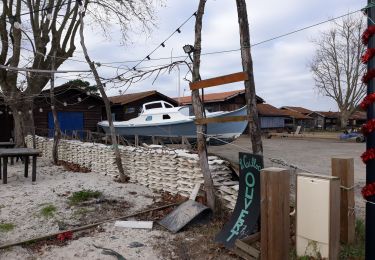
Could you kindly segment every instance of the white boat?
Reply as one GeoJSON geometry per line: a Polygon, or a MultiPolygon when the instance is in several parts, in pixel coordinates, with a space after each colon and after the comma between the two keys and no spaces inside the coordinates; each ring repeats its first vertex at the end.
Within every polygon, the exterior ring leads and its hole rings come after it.
{"type": "MultiPolygon", "coordinates": [[[[139,117],[125,121],[114,122],[114,126],[117,134],[124,136],[132,136],[136,135],[143,136],[172,137],[179,137],[196,138],[196,133],[195,116],[189,115],[189,106],[175,107],[170,103],[163,101],[155,101],[153,102],[145,103],[139,117]]],[[[208,124],[207,131],[208,137],[213,137],[227,139],[232,139],[236,138],[243,133],[247,125],[248,121],[241,121],[237,122],[213,123],[208,124]]],[[[224,111],[210,113],[206,111],[206,118],[233,116],[243,116],[247,114],[246,105],[240,109],[228,112],[222,112],[224,111]]],[[[98,123],[98,126],[103,129],[106,133],[109,133],[108,121],[103,121],[98,123]]]]}

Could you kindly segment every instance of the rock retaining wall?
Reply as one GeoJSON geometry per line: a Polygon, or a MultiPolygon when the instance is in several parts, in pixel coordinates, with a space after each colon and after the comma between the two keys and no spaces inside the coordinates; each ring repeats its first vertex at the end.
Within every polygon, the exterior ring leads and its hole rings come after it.
{"type": "MultiPolygon", "coordinates": [[[[176,149],[171,149],[159,146],[134,147],[128,146],[118,146],[121,152],[124,169],[133,181],[150,188],[154,190],[165,191],[175,194],[180,194],[188,198],[196,183],[204,183],[203,176],[199,164],[199,159],[197,154],[193,154],[186,150],[176,149]]],[[[89,169],[94,172],[111,175],[118,175],[118,171],[115,163],[115,156],[112,147],[104,144],[87,143],[71,140],[61,140],[59,146],[59,160],[76,164],[89,169]]],[[[209,156],[209,164],[217,194],[223,201],[225,206],[230,209],[234,209],[239,186],[237,181],[232,181],[231,170],[227,161],[222,160],[215,156],[209,156]]],[[[36,148],[41,151],[41,156],[52,160],[52,152],[53,140],[36,136],[36,148]]],[[[28,147],[32,147],[32,137],[28,136],[26,140],[28,147]]]]}

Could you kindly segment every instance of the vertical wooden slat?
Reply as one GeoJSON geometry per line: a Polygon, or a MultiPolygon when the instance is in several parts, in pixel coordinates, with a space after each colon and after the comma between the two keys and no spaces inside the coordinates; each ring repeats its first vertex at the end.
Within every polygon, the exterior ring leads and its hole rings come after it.
{"type": "Polygon", "coordinates": [[[289,213],[289,171],[284,169],[271,167],[261,170],[261,260],[280,260],[289,259],[289,236],[290,232],[289,213]]]}
{"type": "Polygon", "coordinates": [[[340,192],[341,196],[340,217],[340,241],[347,244],[353,244],[355,237],[355,215],[354,210],[355,206],[354,193],[354,158],[336,157],[338,158],[332,158],[332,175],[340,178],[342,187],[340,192]]]}
{"type": "Polygon", "coordinates": [[[329,255],[328,259],[339,259],[340,245],[340,179],[335,179],[330,182],[330,219],[329,248],[329,255]]]}

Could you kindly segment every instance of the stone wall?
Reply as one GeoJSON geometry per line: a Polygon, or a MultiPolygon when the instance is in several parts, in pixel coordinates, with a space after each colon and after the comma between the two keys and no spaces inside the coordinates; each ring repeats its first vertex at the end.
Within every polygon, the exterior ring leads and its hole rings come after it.
{"type": "MultiPolygon", "coordinates": [[[[151,145],[143,147],[119,146],[121,152],[123,165],[125,170],[130,177],[132,181],[158,191],[165,191],[175,194],[179,194],[188,197],[196,183],[204,184],[203,176],[199,164],[199,159],[197,154],[193,154],[186,150],[165,148],[165,147],[151,145]]],[[[71,140],[61,140],[59,146],[59,160],[80,165],[89,169],[93,172],[110,175],[118,175],[118,171],[115,163],[115,157],[112,147],[105,144],[87,143],[71,140]]],[[[234,209],[239,186],[237,181],[232,181],[231,170],[227,161],[222,160],[215,156],[209,156],[209,164],[218,196],[223,200],[225,206],[230,209],[234,209]]],[[[36,136],[36,148],[41,151],[41,156],[52,160],[52,152],[53,140],[46,138],[36,136]]],[[[32,147],[32,137],[28,136],[26,140],[28,147],[32,147]]]]}

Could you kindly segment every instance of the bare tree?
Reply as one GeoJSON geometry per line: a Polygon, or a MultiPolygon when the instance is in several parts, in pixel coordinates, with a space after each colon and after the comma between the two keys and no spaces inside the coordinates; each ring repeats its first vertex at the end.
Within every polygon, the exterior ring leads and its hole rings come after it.
{"type": "MultiPolygon", "coordinates": [[[[206,134],[207,127],[206,125],[198,124],[197,127],[197,137],[198,151],[200,162],[200,167],[201,167],[204,179],[204,185],[206,193],[208,206],[214,211],[216,210],[215,205],[215,195],[213,182],[208,162],[207,150],[205,132],[206,134]]],[[[205,5],[207,0],[200,0],[196,16],[195,31],[195,39],[193,61],[192,82],[200,81],[200,66],[201,46],[201,42],[202,22],[204,13],[205,5]]],[[[194,113],[196,118],[204,118],[204,108],[201,99],[199,95],[199,90],[192,90],[192,102],[194,113]]]]}
{"type": "Polygon", "coordinates": [[[338,22],[334,22],[333,26],[328,32],[322,32],[319,38],[313,42],[318,46],[315,55],[310,64],[311,71],[312,71],[316,86],[322,94],[331,98],[336,102],[340,112],[340,120],[341,128],[346,127],[349,118],[357,108],[358,104],[365,94],[365,86],[361,81],[361,77],[366,67],[361,62],[361,56],[364,54],[365,48],[361,41],[361,36],[366,26],[364,22],[360,17],[354,16],[349,16],[338,22]]]}
{"type": "MultiPolygon", "coordinates": [[[[75,1],[71,0],[3,0],[0,18],[0,38],[1,42],[0,65],[12,67],[20,67],[24,66],[32,69],[51,70],[53,52],[56,52],[55,70],[59,68],[68,58],[72,57],[76,49],[75,43],[79,22],[78,11],[80,0],[75,1]]],[[[5,101],[9,105],[13,115],[15,128],[15,138],[18,146],[24,146],[24,137],[27,131],[33,124],[28,112],[32,107],[34,97],[39,95],[50,79],[49,74],[37,72],[31,72],[23,76],[16,70],[0,68],[0,85],[5,101]],[[27,78],[27,85],[26,89],[21,89],[19,83],[22,78],[27,78]]],[[[127,39],[127,30],[136,22],[140,22],[143,29],[147,29],[153,19],[153,0],[117,1],[105,0],[95,1],[89,2],[87,11],[90,15],[90,22],[94,25],[96,30],[102,29],[105,35],[109,35],[111,24],[116,24],[120,26],[123,41],[127,39]]]]}
{"type": "Polygon", "coordinates": [[[249,128],[250,136],[252,143],[252,149],[253,153],[258,154],[263,154],[263,148],[261,136],[261,132],[260,123],[258,115],[257,106],[255,83],[253,69],[253,65],[251,53],[250,48],[250,34],[246,4],[246,0],[236,0],[238,16],[239,27],[240,35],[241,53],[243,70],[247,72],[249,79],[245,81],[245,93],[247,108],[248,116],[253,119],[249,121],[249,128]]]}
{"type": "MultiPolygon", "coordinates": [[[[113,148],[115,153],[115,159],[117,167],[119,171],[120,177],[121,182],[126,183],[130,178],[125,174],[119,149],[112,117],[111,113],[111,109],[110,102],[106,94],[104,87],[102,83],[98,72],[95,66],[96,66],[94,62],[92,62],[89,56],[87,48],[85,44],[84,35],[84,23],[83,16],[84,12],[83,9],[80,13],[80,41],[84,54],[85,58],[91,69],[94,75],[95,80],[98,88],[102,96],[103,101],[104,101],[107,118],[110,130],[111,139],[113,148]]],[[[86,3],[85,8],[88,7],[86,3]]]]}

